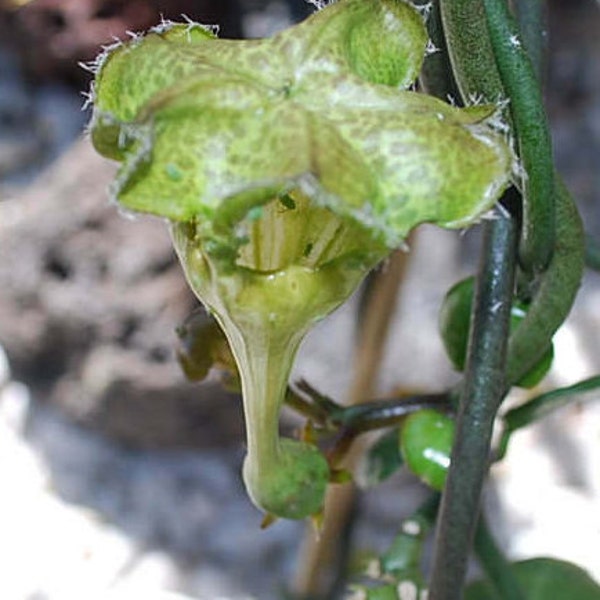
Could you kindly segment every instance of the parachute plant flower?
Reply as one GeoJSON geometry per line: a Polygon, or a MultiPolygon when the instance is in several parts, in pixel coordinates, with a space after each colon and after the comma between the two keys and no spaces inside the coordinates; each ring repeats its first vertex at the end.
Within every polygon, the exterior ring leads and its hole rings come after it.
{"type": "Polygon", "coordinates": [[[122,163],[112,191],[125,209],[163,216],[171,223],[174,244],[193,291],[217,318],[228,339],[237,362],[242,383],[248,449],[242,473],[251,499],[265,512],[289,518],[301,518],[319,512],[331,470],[315,445],[279,437],[278,418],[295,352],[308,329],[347,299],[371,268],[398,246],[413,227],[426,221],[445,227],[467,227],[489,209],[507,184],[512,157],[506,143],[493,126],[494,106],[457,108],[408,89],[417,77],[428,42],[421,14],[402,0],[340,0],[286,31],[266,40],[223,40],[201,25],[164,23],[144,36],[113,48],[97,61],[91,137],[98,152],[122,163]]]}

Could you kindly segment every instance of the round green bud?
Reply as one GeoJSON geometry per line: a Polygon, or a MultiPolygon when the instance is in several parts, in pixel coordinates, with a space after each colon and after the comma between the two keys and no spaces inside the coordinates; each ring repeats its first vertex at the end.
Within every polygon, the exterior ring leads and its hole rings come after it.
{"type": "Polygon", "coordinates": [[[441,490],[444,486],[448,469],[450,465],[450,457],[455,431],[454,421],[448,417],[434,410],[426,409],[411,414],[405,421],[401,429],[400,448],[405,461],[410,470],[424,482],[434,489],[441,490]]]}
{"type": "Polygon", "coordinates": [[[243,477],[249,495],[255,505],[267,513],[289,519],[302,519],[317,513],[322,509],[326,489],[329,479],[329,467],[325,458],[314,445],[282,437],[276,462],[264,464],[257,463],[247,457],[244,464],[243,477]]]}

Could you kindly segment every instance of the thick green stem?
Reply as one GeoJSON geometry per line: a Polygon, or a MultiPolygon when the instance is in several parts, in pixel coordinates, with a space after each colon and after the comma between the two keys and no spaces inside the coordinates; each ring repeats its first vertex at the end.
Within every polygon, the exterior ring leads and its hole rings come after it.
{"type": "Polygon", "coordinates": [[[525,47],[540,83],[543,79],[544,56],[546,47],[546,21],[545,16],[546,0],[514,0],[516,14],[525,47]]]}
{"type": "Polygon", "coordinates": [[[538,78],[521,40],[518,27],[508,8],[506,0],[439,0],[449,53],[455,77],[464,100],[481,97],[489,101],[509,100],[509,110],[524,172],[522,179],[524,206],[524,222],[520,246],[520,261],[526,271],[532,273],[543,272],[551,257],[555,235],[553,163],[550,137],[545,115],[538,78]]]}
{"type": "Polygon", "coordinates": [[[554,171],[551,141],[539,81],[520,36],[519,28],[508,7],[506,0],[483,0],[490,40],[503,87],[510,102],[509,107],[513,121],[521,160],[525,173],[522,183],[524,204],[523,225],[519,257],[521,264],[526,271],[534,273],[544,271],[550,260],[554,245],[555,227],[554,204],[554,171]]]}
{"type": "Polygon", "coordinates": [[[474,549],[480,564],[487,576],[494,586],[503,600],[526,600],[523,592],[511,568],[509,563],[500,549],[497,545],[488,527],[483,514],[479,520],[476,531],[474,541],[474,549]]]}
{"type": "Polygon", "coordinates": [[[557,175],[556,184],[556,212],[557,234],[552,259],[541,279],[525,318],[510,338],[507,366],[507,383],[513,384],[521,379],[543,355],[551,344],[553,335],[567,317],[579,288],[583,271],[584,261],[583,235],[581,221],[576,207],[567,189],[557,175]]]}
{"type": "Polygon", "coordinates": [[[483,98],[490,102],[497,102],[506,97],[495,59],[488,31],[484,7],[481,0],[439,0],[441,16],[449,55],[455,79],[463,99],[467,103],[477,98],[483,98]]]}
{"type": "Polygon", "coordinates": [[[483,259],[478,278],[466,370],[458,416],[456,434],[447,481],[441,504],[430,591],[430,600],[461,600],[467,563],[478,516],[481,491],[488,468],[491,435],[494,419],[505,392],[505,365],[510,312],[516,261],[516,227],[513,218],[501,207],[493,220],[485,224],[483,259]]]}

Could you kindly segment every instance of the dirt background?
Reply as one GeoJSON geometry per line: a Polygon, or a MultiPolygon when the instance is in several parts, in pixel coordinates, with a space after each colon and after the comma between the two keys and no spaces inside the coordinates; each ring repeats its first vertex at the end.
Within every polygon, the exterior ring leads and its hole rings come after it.
{"type": "MultiPolygon", "coordinates": [[[[8,357],[0,365],[0,473],[4,490],[0,498],[0,561],[7,576],[0,578],[0,597],[21,600],[84,598],[279,598],[284,583],[292,577],[302,525],[284,522],[261,534],[260,517],[245,497],[239,476],[244,444],[239,398],[223,390],[214,376],[203,384],[187,383],[175,358],[178,340],[174,330],[196,306],[176,263],[163,222],[149,218],[126,219],[105,198],[115,167],[97,156],[82,133],[89,115],[81,108],[90,77],[77,63],[92,59],[101,44],[181,13],[205,23],[221,23],[224,36],[267,35],[312,10],[302,1],[227,0],[222,2],[73,0],[0,1],[0,344],[8,357]]],[[[495,468],[488,496],[504,546],[514,558],[547,553],[579,562],[599,578],[600,420],[595,402],[568,410],[516,438],[506,461],[495,468]]],[[[550,1],[546,95],[558,166],[578,200],[588,233],[600,236],[600,7],[593,0],[550,1]]],[[[411,268],[398,305],[379,385],[381,394],[400,386],[436,390],[455,381],[436,336],[436,315],[443,293],[454,281],[473,270],[477,231],[461,236],[422,227],[411,249],[411,268]]],[[[557,336],[556,361],[546,386],[571,383],[600,371],[600,278],[590,272],[570,320],[557,336]]],[[[296,372],[336,398],[343,399],[351,377],[355,300],[317,328],[301,350],[296,372]]],[[[405,472],[362,500],[356,535],[358,549],[383,548],[400,517],[416,505],[424,490],[405,472]]]]}

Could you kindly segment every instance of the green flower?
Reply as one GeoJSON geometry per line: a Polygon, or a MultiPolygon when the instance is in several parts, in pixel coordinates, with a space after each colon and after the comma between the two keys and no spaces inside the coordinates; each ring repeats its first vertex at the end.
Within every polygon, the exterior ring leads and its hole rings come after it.
{"type": "Polygon", "coordinates": [[[406,89],[416,80],[428,40],[420,14],[401,0],[340,0],[298,25],[266,40],[218,40],[212,32],[196,24],[164,24],[146,35],[114,48],[98,62],[91,136],[99,153],[122,162],[113,190],[118,202],[128,209],[164,216],[171,222],[174,242],[192,289],[222,325],[239,366],[249,442],[243,475],[252,500],[265,511],[293,519],[319,512],[329,475],[327,462],[313,445],[278,437],[278,415],[295,353],[307,330],[347,299],[367,273],[419,223],[430,222],[446,227],[467,227],[489,209],[508,182],[511,152],[490,123],[496,107],[482,106],[460,109],[406,89]]]}

